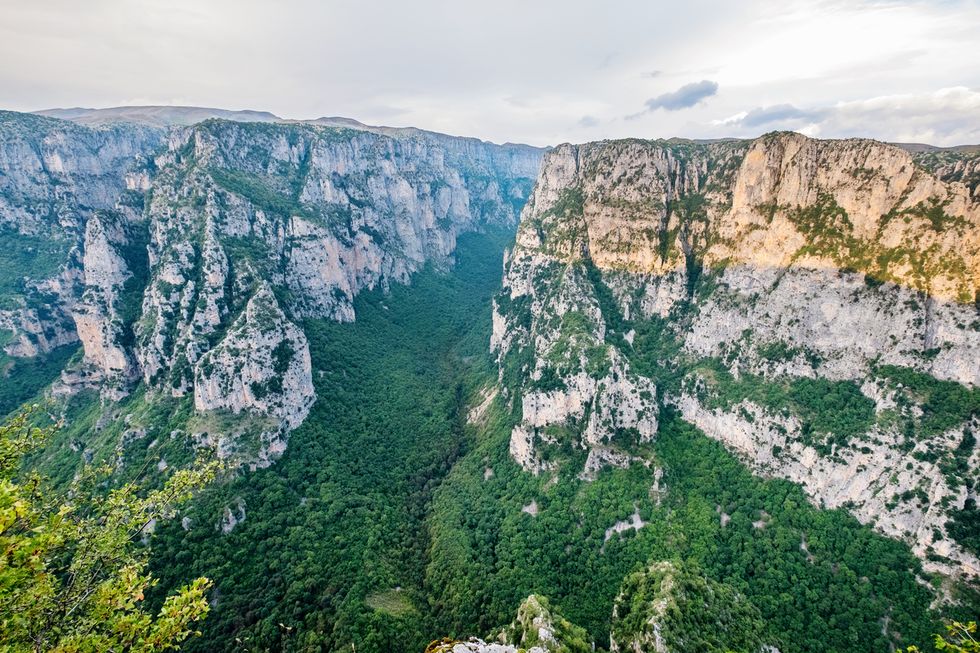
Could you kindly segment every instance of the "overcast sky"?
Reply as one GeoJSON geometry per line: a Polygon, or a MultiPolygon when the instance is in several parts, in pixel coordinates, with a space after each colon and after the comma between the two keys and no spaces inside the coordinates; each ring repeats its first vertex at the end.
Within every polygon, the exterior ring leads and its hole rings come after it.
{"type": "Polygon", "coordinates": [[[752,136],[776,129],[792,129],[820,137],[861,136],[944,145],[980,142],[980,0],[953,1],[639,0],[488,0],[480,3],[463,0],[0,0],[0,107],[19,110],[77,106],[102,107],[135,104],[173,104],[267,110],[290,119],[339,114],[373,124],[408,125],[493,140],[551,144],[619,137],[687,137],[752,136]]]}

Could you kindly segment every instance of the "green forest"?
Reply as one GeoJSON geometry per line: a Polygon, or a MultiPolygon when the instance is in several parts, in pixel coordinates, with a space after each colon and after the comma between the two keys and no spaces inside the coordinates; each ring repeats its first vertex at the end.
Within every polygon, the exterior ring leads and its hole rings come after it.
{"type": "MultiPolygon", "coordinates": [[[[454,273],[429,269],[416,277],[411,286],[363,294],[356,302],[356,323],[307,322],[319,400],[309,420],[291,436],[289,448],[276,464],[209,489],[185,513],[189,530],[176,519],[157,531],[151,569],[162,579],[159,594],[201,575],[215,580],[213,608],[200,637],[186,644],[188,650],[211,650],[232,640],[240,650],[320,650],[421,651],[433,637],[484,635],[511,621],[518,604],[531,593],[542,594],[602,647],[608,642],[612,605],[624,578],[657,559],[678,559],[696,565],[709,578],[744,594],[765,623],[764,641],[778,642],[782,651],[868,651],[927,641],[942,628],[939,615],[930,611],[931,592],[915,579],[929,578],[905,545],[877,535],[841,510],[817,510],[793,483],[758,479],[715,442],[666,410],[659,435],[649,454],[662,469],[661,491],[655,491],[655,469],[642,466],[604,470],[593,483],[577,479],[575,464],[565,465],[558,483],[522,472],[506,452],[513,417],[500,397],[478,424],[467,424],[466,411],[497,378],[488,350],[491,296],[499,286],[499,260],[505,234],[462,236],[454,273]],[[637,511],[647,526],[606,537],[606,529],[637,511]],[[217,528],[226,509],[246,517],[227,535],[217,528]],[[521,510],[534,502],[537,515],[521,510]]],[[[802,402],[811,388],[801,386],[791,398],[802,402]]]]}
{"type": "MultiPolygon", "coordinates": [[[[175,518],[161,522],[150,542],[149,570],[161,581],[146,593],[152,607],[199,577],[211,578],[210,613],[185,650],[422,651],[433,638],[485,636],[511,621],[519,604],[531,593],[544,597],[603,650],[609,640],[613,605],[625,582],[657,560],[673,560],[705,577],[689,579],[692,587],[722,588],[749,601],[724,619],[735,640],[774,643],[784,652],[887,650],[916,643],[929,651],[932,634],[942,631],[942,617],[969,618],[978,598],[964,595],[964,608],[939,614],[930,610],[932,578],[903,544],[876,534],[842,510],[818,510],[793,483],[757,478],[722,447],[664,407],[657,439],[641,453],[654,465],[604,469],[593,482],[577,478],[585,453],[571,450],[556,482],[521,471],[507,452],[514,414],[505,397],[494,397],[481,417],[468,421],[467,413],[496,387],[497,365],[488,349],[491,298],[500,286],[500,257],[511,236],[504,232],[461,236],[453,270],[425,269],[409,285],[368,292],[356,298],[356,322],[306,321],[318,400],[305,424],[291,435],[288,449],[273,466],[255,471],[238,470],[199,493],[175,518]],[[610,527],[637,514],[644,527],[614,532],[610,527]]],[[[148,480],[165,478],[155,461],[183,467],[193,460],[183,439],[164,436],[194,418],[187,399],[149,401],[140,389],[117,406],[114,420],[105,420],[95,397],[80,394],[66,406],[67,425],[54,435],[50,449],[33,461],[62,483],[70,481],[82,448],[97,460],[119,455],[148,480]]],[[[863,423],[870,418],[864,398],[848,384],[802,380],[766,398],[768,403],[807,412],[816,432],[841,434],[836,421],[863,423]]],[[[922,397],[972,410],[973,395],[889,367],[880,372],[922,397]]],[[[770,391],[754,377],[734,382],[708,360],[723,402],[770,391]]],[[[668,337],[649,324],[638,338],[637,360],[672,346],[668,337]]],[[[672,615],[672,629],[704,629],[696,610],[672,615]]],[[[965,539],[975,532],[975,507],[971,505],[958,522],[965,539]]],[[[915,428],[940,429],[945,411],[926,414],[915,428]]],[[[41,385],[8,390],[11,407],[41,385]]],[[[650,364],[647,372],[666,381],[677,372],[650,364]]]]}
{"type": "Polygon", "coordinates": [[[291,435],[288,450],[276,464],[208,490],[185,514],[193,525],[185,531],[178,520],[161,529],[154,545],[153,572],[162,579],[161,589],[186,583],[185,578],[202,574],[215,580],[217,602],[203,629],[203,636],[184,645],[187,650],[214,650],[218,644],[236,640],[241,650],[351,650],[421,650],[439,632],[431,618],[425,576],[433,492],[451,468],[472,446],[472,434],[464,432],[464,404],[494,372],[486,350],[490,326],[490,297],[500,283],[500,258],[507,234],[461,236],[454,274],[430,269],[414,277],[412,285],[362,294],[356,301],[357,322],[350,324],[322,321],[307,322],[318,401],[306,423],[291,435]],[[226,506],[235,507],[240,499],[246,519],[227,535],[216,528],[226,506]]]}

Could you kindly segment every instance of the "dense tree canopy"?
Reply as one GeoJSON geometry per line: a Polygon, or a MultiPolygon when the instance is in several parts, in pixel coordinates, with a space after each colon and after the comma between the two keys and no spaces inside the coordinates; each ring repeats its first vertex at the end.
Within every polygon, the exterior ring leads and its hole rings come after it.
{"type": "MultiPolygon", "coordinates": [[[[429,269],[415,276],[411,285],[364,293],[356,299],[357,322],[307,321],[318,401],[305,424],[292,434],[285,454],[270,468],[240,472],[200,492],[173,520],[159,522],[149,566],[160,584],[146,589],[148,604],[163,605],[167,595],[202,576],[214,579],[210,616],[201,626],[202,636],[185,641],[185,650],[420,651],[435,637],[487,636],[509,622],[529,594],[540,594],[573,623],[583,627],[600,651],[608,646],[613,604],[625,577],[665,558],[696,566],[709,583],[722,583],[747,600],[746,613],[761,615],[763,641],[778,643],[783,653],[869,651],[916,644],[928,650],[942,615],[930,609],[933,593],[920,582],[937,582],[902,543],[877,535],[842,510],[820,510],[792,483],[758,478],[716,442],[665,409],[656,442],[638,450],[651,464],[603,470],[593,482],[578,478],[586,453],[569,449],[557,478],[527,474],[512,461],[507,448],[514,415],[508,396],[489,398],[497,384],[497,367],[486,347],[490,336],[490,298],[499,286],[504,235],[460,236],[454,272],[429,269]],[[644,526],[616,531],[636,514],[644,526]],[[234,528],[221,529],[227,511],[237,516],[234,528]],[[478,403],[487,410],[468,413],[478,403]]],[[[773,398],[807,414],[817,439],[839,419],[865,420],[868,407],[849,385],[803,383],[773,398]]],[[[164,424],[165,435],[191,410],[184,399],[169,408],[159,401],[145,419],[164,424]]],[[[637,331],[637,349],[674,346],[662,325],[652,323],[637,331]]],[[[156,435],[131,442],[122,452],[131,468],[142,454],[154,461],[169,440],[150,448],[156,435]]],[[[674,372],[652,355],[643,370],[663,382],[674,372]]],[[[757,392],[753,378],[724,386],[734,393],[757,392]]],[[[52,460],[62,478],[72,478],[68,461],[52,460]]],[[[970,619],[968,603],[942,616],[970,619]]],[[[115,444],[121,435],[109,425],[100,437],[115,444]]],[[[82,411],[80,424],[94,423],[99,416],[82,411]]],[[[168,450],[168,463],[181,460],[168,450]]]]}
{"type": "Polygon", "coordinates": [[[173,473],[162,488],[145,492],[134,480],[109,489],[105,486],[111,467],[86,468],[65,492],[57,492],[38,474],[21,472],[23,457],[49,436],[49,430],[34,427],[25,412],[0,427],[0,587],[0,650],[13,652],[28,651],[162,651],[176,648],[194,632],[194,623],[206,617],[209,607],[205,594],[211,582],[200,577],[167,596],[155,614],[146,607],[145,592],[156,582],[147,571],[147,552],[139,540],[147,536],[157,520],[172,517],[175,506],[213,478],[217,467],[211,463],[173,473]]]}

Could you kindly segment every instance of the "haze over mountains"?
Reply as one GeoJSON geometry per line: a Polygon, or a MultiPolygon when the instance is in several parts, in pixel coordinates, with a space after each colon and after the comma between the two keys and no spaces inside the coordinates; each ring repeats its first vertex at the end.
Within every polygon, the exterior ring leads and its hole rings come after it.
{"type": "Polygon", "coordinates": [[[244,122],[303,123],[337,127],[343,127],[392,134],[403,132],[419,132],[424,131],[411,127],[391,127],[367,125],[355,119],[335,116],[326,116],[305,120],[286,119],[264,111],[242,110],[238,111],[200,107],[168,106],[129,106],[97,109],[89,108],[45,109],[34,112],[39,115],[67,120],[89,126],[99,126],[117,123],[129,123],[161,128],[192,125],[213,118],[244,122]]]}

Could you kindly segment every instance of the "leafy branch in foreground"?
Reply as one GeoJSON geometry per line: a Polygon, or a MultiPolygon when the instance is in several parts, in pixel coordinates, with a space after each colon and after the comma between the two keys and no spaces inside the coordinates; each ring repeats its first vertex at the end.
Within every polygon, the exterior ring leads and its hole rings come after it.
{"type": "Polygon", "coordinates": [[[143,490],[136,479],[112,490],[107,487],[111,466],[85,468],[63,494],[55,492],[37,473],[22,471],[23,457],[46,440],[54,428],[34,427],[27,412],[0,426],[0,652],[43,651],[74,652],[99,651],[160,651],[177,648],[193,632],[192,624],[204,618],[210,609],[205,595],[211,584],[207,578],[199,578],[168,596],[156,616],[144,610],[144,592],[157,582],[147,573],[147,550],[137,542],[149,534],[157,520],[174,517],[178,505],[216,477],[218,462],[200,462],[191,469],[175,471],[158,490],[143,490]]]}
{"type": "MultiPolygon", "coordinates": [[[[947,636],[936,635],[934,645],[937,650],[948,651],[952,653],[980,653],[980,642],[975,637],[977,626],[976,622],[963,623],[955,621],[946,624],[947,636]]],[[[914,646],[909,646],[905,653],[920,653],[920,649],[914,646]]]]}

